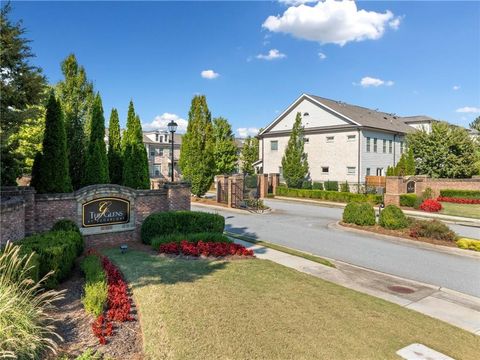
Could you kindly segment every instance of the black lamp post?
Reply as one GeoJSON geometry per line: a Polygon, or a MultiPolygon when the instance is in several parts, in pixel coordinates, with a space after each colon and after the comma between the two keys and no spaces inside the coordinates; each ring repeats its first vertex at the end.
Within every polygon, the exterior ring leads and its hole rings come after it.
{"type": "Polygon", "coordinates": [[[171,134],[171,181],[174,182],[174,134],[176,131],[178,125],[177,124],[177,123],[172,120],[167,124],[168,130],[171,134]]]}

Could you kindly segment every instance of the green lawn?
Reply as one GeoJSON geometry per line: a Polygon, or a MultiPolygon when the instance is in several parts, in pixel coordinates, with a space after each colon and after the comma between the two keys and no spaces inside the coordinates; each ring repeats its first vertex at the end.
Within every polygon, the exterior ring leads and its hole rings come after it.
{"type": "Polygon", "coordinates": [[[441,202],[443,209],[439,212],[446,215],[460,216],[480,219],[480,204],[461,204],[445,202],[441,202]]]}
{"type": "Polygon", "coordinates": [[[105,252],[121,269],[132,286],[135,301],[138,307],[144,339],[144,348],[146,359],[353,359],[400,359],[395,354],[396,350],[415,342],[425,344],[456,359],[477,359],[480,346],[480,337],[415,312],[373,297],[356,292],[265,260],[252,259],[227,262],[199,260],[174,260],[136,251],[130,251],[122,255],[117,249],[105,252]]]}

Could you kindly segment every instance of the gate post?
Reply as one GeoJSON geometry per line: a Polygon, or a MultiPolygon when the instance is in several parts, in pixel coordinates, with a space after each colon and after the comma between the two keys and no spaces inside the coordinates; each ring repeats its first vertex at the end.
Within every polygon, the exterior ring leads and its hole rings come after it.
{"type": "Polygon", "coordinates": [[[227,180],[228,184],[227,185],[227,206],[230,208],[234,207],[231,205],[234,203],[233,196],[233,181],[232,177],[228,177],[227,180]]]}
{"type": "Polygon", "coordinates": [[[264,198],[267,196],[268,192],[268,174],[260,174],[258,175],[259,177],[259,198],[264,198]]]}
{"type": "Polygon", "coordinates": [[[271,173],[270,176],[271,176],[272,194],[275,195],[276,195],[276,188],[278,187],[279,183],[279,178],[280,174],[278,173],[271,173]]]}

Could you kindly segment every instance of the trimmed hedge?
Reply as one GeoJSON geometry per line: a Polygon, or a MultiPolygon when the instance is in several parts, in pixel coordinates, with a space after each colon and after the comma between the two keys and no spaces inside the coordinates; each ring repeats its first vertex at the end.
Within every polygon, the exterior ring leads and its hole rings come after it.
{"type": "Polygon", "coordinates": [[[376,221],[374,208],[370,203],[349,202],[345,208],[343,214],[343,221],[346,223],[352,223],[357,225],[364,226],[371,225],[369,226],[375,225],[376,221]]]}
{"type": "Polygon", "coordinates": [[[440,196],[443,197],[452,197],[463,198],[480,199],[480,191],[474,190],[460,190],[446,189],[444,190],[440,190],[440,196]]]}
{"type": "Polygon", "coordinates": [[[313,182],[312,185],[312,189],[315,190],[324,190],[323,183],[319,182],[313,182]]]}
{"type": "Polygon", "coordinates": [[[400,195],[400,206],[410,207],[414,207],[416,203],[417,199],[417,195],[415,194],[402,194],[404,195],[400,195]]]}
{"type": "Polygon", "coordinates": [[[100,258],[94,255],[86,256],[81,265],[82,271],[84,272],[86,281],[84,288],[84,295],[82,298],[82,302],[86,311],[98,317],[103,311],[107,302],[108,292],[106,273],[103,268],[100,258]]]}
{"type": "Polygon", "coordinates": [[[326,191],[337,191],[339,190],[338,181],[325,181],[323,186],[326,191]]]}
{"type": "Polygon", "coordinates": [[[164,212],[154,213],[148,216],[144,221],[141,228],[141,238],[143,243],[147,244],[151,244],[152,238],[172,234],[179,234],[202,233],[208,232],[217,233],[223,233],[225,224],[225,220],[223,216],[215,214],[191,211],[170,211],[168,212],[164,212]]]}
{"type": "Polygon", "coordinates": [[[52,231],[30,236],[15,243],[22,246],[22,252],[27,253],[35,252],[38,257],[38,276],[37,280],[43,277],[49,272],[53,270],[55,274],[51,275],[45,284],[46,288],[54,288],[58,283],[69,275],[75,260],[83,251],[83,238],[81,234],[75,231],[52,231]]]}
{"type": "Polygon", "coordinates": [[[354,201],[359,202],[369,202],[374,204],[378,204],[382,203],[382,195],[366,194],[357,194],[345,192],[332,191],[320,190],[315,190],[295,189],[284,187],[277,187],[276,195],[281,196],[294,197],[305,198],[318,199],[337,202],[346,202],[346,203],[354,201]]]}
{"type": "Polygon", "coordinates": [[[383,209],[380,213],[379,220],[379,225],[385,228],[390,229],[400,229],[408,227],[409,223],[402,210],[398,207],[394,205],[389,205],[383,209]]]}
{"type": "Polygon", "coordinates": [[[179,244],[183,240],[193,243],[198,243],[198,241],[208,242],[225,243],[232,243],[232,241],[226,236],[220,233],[212,233],[205,232],[203,233],[179,234],[172,234],[161,236],[155,237],[151,240],[151,244],[154,249],[158,249],[160,245],[171,243],[175,242],[179,244]]]}

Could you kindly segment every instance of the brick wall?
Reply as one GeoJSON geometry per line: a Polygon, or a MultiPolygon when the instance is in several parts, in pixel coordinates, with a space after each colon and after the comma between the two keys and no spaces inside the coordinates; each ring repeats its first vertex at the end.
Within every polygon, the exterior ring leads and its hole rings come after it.
{"type": "Polygon", "coordinates": [[[21,239],[25,236],[25,201],[20,197],[13,197],[3,200],[2,198],[1,206],[0,229],[0,245],[5,244],[7,240],[9,241],[13,241],[21,239]]]}
{"type": "Polygon", "coordinates": [[[34,222],[34,231],[37,232],[47,231],[58,221],[62,219],[69,219],[77,223],[77,204],[75,196],[72,194],[37,194],[35,197],[34,222]]]}

